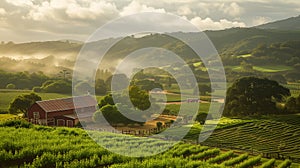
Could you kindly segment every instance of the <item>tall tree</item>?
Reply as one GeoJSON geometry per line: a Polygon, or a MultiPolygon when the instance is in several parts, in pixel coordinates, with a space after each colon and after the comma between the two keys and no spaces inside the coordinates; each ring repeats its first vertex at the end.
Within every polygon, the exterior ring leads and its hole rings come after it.
{"type": "Polygon", "coordinates": [[[12,115],[13,114],[23,113],[26,118],[27,116],[27,111],[31,105],[38,101],[42,100],[41,97],[34,93],[29,93],[31,94],[27,94],[21,95],[17,97],[10,103],[9,107],[9,111],[12,115]]]}
{"type": "Polygon", "coordinates": [[[278,84],[278,82],[267,79],[263,79],[254,77],[245,77],[239,79],[235,82],[232,85],[228,90],[226,100],[224,111],[224,115],[229,116],[234,116],[238,115],[241,116],[246,115],[265,114],[276,113],[277,111],[276,106],[276,102],[283,101],[285,97],[290,96],[290,90],[278,84]]]}
{"type": "Polygon", "coordinates": [[[151,101],[150,103],[149,98],[150,98],[148,92],[140,89],[138,86],[130,86],[129,89],[129,93],[130,99],[135,108],[137,108],[141,110],[145,110],[149,108],[151,105],[151,101]]]}

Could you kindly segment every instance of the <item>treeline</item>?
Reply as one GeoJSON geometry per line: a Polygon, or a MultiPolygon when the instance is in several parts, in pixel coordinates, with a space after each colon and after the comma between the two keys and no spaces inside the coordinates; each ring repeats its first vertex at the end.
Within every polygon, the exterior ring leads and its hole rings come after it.
{"type": "Polygon", "coordinates": [[[36,86],[40,86],[46,81],[50,79],[48,76],[47,76],[42,72],[38,72],[30,73],[25,71],[25,72],[12,73],[3,71],[0,70],[0,88],[3,89],[7,88],[8,89],[31,89],[36,86]]]}
{"type": "Polygon", "coordinates": [[[300,50],[299,45],[300,47],[300,41],[286,41],[288,42],[278,43],[274,43],[270,45],[263,44],[254,49],[251,54],[252,56],[253,57],[249,58],[249,62],[254,64],[257,65],[274,64],[285,65],[300,67],[300,60],[299,56],[300,54],[300,50]]]}
{"type": "Polygon", "coordinates": [[[283,65],[294,66],[298,67],[300,64],[300,57],[299,59],[300,50],[299,45],[300,47],[300,41],[285,41],[287,42],[277,43],[273,43],[269,45],[265,43],[262,43],[258,45],[257,44],[255,49],[243,51],[235,53],[221,55],[223,60],[224,65],[239,65],[241,62],[246,61],[252,64],[257,65],[273,65],[283,65]],[[240,55],[246,55],[244,54],[248,54],[251,56],[247,57],[243,57],[240,55]]]}
{"type": "MultiPolygon", "coordinates": [[[[28,90],[32,90],[36,92],[57,93],[68,94],[72,93],[72,88],[71,71],[65,70],[59,71],[56,76],[46,76],[42,71],[30,73],[26,71],[22,72],[9,72],[0,70],[0,89],[13,89],[28,90]]],[[[97,77],[95,86],[96,94],[106,94],[109,89],[110,91],[110,85],[112,78],[112,76],[110,72],[106,70],[97,70],[97,77]],[[99,78],[102,77],[103,79],[99,78]]],[[[79,81],[74,85],[76,90],[81,90],[85,89],[87,91],[91,91],[92,87],[89,81],[79,81]]]]}

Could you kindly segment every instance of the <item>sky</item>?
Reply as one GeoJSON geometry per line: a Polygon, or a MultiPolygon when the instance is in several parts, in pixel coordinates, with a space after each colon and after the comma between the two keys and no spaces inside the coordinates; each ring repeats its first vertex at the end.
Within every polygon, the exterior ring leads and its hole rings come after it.
{"type": "Polygon", "coordinates": [[[0,41],[26,42],[31,41],[43,41],[67,39],[86,41],[89,36],[96,30],[103,25],[115,19],[141,12],[157,12],[177,15],[187,20],[202,30],[220,30],[233,27],[249,27],[291,17],[298,16],[300,12],[300,0],[294,0],[221,0],[217,1],[211,0],[151,0],[147,1],[143,0],[0,0],[0,41]]]}

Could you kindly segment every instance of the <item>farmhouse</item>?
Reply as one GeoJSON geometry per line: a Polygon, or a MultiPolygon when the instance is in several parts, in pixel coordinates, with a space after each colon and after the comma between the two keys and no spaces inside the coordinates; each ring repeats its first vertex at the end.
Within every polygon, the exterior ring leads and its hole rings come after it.
{"type": "Polygon", "coordinates": [[[50,100],[42,101],[38,101],[29,108],[28,113],[28,121],[35,124],[45,125],[52,126],[64,126],[73,127],[79,122],[78,117],[86,119],[91,120],[93,114],[96,110],[97,101],[90,95],[85,95],[87,96],[82,96],[66,98],[50,100]]]}

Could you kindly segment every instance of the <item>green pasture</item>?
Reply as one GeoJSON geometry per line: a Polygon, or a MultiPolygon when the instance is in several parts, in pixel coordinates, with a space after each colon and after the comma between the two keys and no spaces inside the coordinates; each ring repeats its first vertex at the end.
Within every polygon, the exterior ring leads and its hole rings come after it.
{"type": "MultiPolygon", "coordinates": [[[[267,65],[263,66],[253,66],[253,69],[260,72],[271,73],[281,72],[293,70],[293,67],[289,66],[281,65],[267,65]]],[[[233,70],[238,71],[242,70],[242,67],[240,66],[227,66],[227,67],[232,69],[233,70]]]]}
{"type": "MultiPolygon", "coordinates": [[[[15,90],[1,89],[0,92],[0,112],[3,111],[7,111],[10,103],[14,98],[20,95],[24,94],[28,94],[32,92],[31,90],[15,90]]],[[[69,97],[73,96],[71,94],[67,94],[51,93],[35,93],[38,94],[40,97],[41,95],[42,100],[47,100],[61,98],[69,97]]],[[[97,100],[102,99],[100,98],[104,96],[96,96],[97,100]]]]}
{"type": "MultiPolygon", "coordinates": [[[[7,90],[3,89],[1,90],[0,91],[0,111],[7,111],[10,103],[14,98],[22,94],[27,94],[31,93],[31,90],[7,90]]],[[[41,95],[42,100],[47,100],[59,98],[70,97],[71,95],[62,94],[54,93],[37,93],[40,97],[41,95]]]]}

